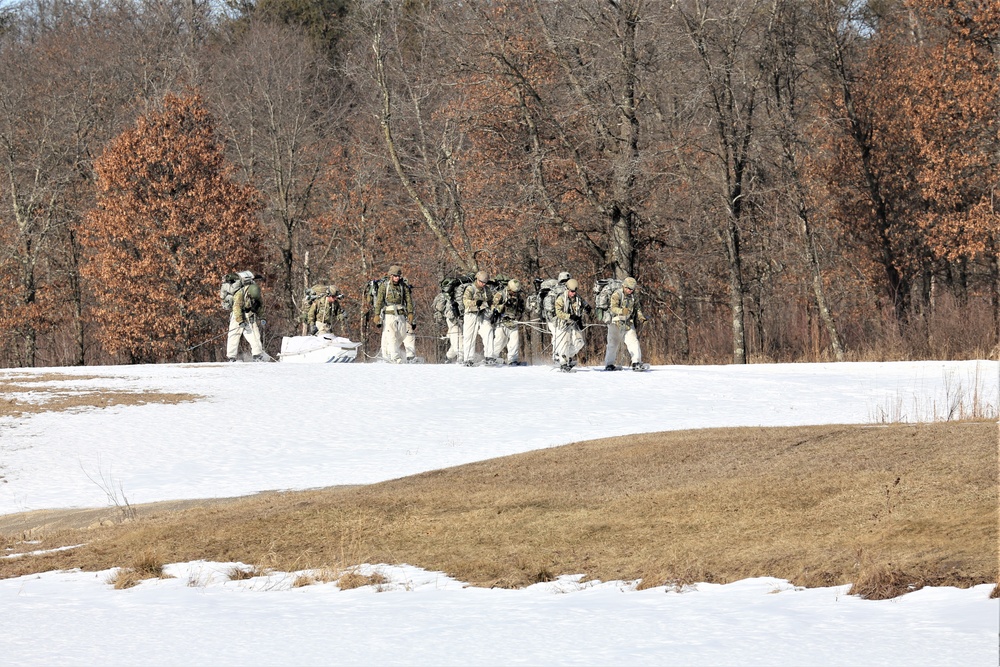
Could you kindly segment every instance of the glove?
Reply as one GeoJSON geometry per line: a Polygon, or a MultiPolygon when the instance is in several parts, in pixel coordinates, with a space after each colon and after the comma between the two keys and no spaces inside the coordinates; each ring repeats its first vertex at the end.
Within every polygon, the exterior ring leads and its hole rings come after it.
{"type": "Polygon", "coordinates": [[[375,326],[380,329],[382,326],[382,321],[380,318],[375,320],[375,326]]]}
{"type": "Polygon", "coordinates": [[[570,319],[572,323],[578,330],[582,330],[583,327],[582,322],[582,317],[579,315],[570,315],[570,319]]]}
{"type": "Polygon", "coordinates": [[[251,327],[248,321],[245,320],[238,325],[245,331],[249,331],[251,327]]]}
{"type": "Polygon", "coordinates": [[[590,304],[584,303],[583,305],[583,309],[589,316],[592,312],[592,308],[590,304]]]}
{"type": "Polygon", "coordinates": [[[495,327],[499,322],[501,318],[501,313],[494,310],[490,316],[490,324],[495,327]]]}
{"type": "Polygon", "coordinates": [[[415,331],[417,327],[415,321],[411,321],[409,324],[412,331],[415,331]]]}
{"type": "Polygon", "coordinates": [[[480,299],[477,299],[476,302],[477,309],[481,310],[484,308],[485,304],[484,300],[480,299]]]}

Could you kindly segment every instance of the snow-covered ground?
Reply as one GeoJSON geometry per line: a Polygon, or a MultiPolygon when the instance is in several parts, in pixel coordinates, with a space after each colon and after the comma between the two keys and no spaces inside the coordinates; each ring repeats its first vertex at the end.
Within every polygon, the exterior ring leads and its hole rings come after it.
{"type": "MultiPolygon", "coordinates": [[[[0,514],[36,509],[106,505],[109,488],[133,504],[170,499],[220,497],[272,490],[374,482],[458,464],[592,438],[651,431],[739,425],[792,425],[929,419],[1000,404],[1000,363],[942,362],[655,367],[651,373],[555,372],[547,367],[471,368],[445,366],[230,364],[68,368],[0,372],[0,379],[56,372],[81,378],[44,383],[58,388],[197,393],[205,398],[196,402],[88,409],[0,419],[0,514]]],[[[106,583],[109,573],[62,572],[0,581],[0,655],[16,664],[347,664],[816,664],[996,665],[1000,659],[1000,601],[987,599],[992,587],[927,589],[885,602],[849,598],[844,587],[799,590],[778,579],[753,579],[722,586],[700,584],[690,590],[635,590],[626,582],[580,584],[572,577],[518,591],[470,589],[440,573],[374,564],[390,584],[340,592],[334,583],[293,588],[294,572],[234,582],[222,576],[233,564],[185,563],[167,568],[175,577],[116,592],[106,583]]]]}

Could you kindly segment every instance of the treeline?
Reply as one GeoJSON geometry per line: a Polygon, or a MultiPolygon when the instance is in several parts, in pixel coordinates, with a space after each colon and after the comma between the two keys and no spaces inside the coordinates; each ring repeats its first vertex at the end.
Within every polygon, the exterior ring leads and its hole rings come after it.
{"type": "Polygon", "coordinates": [[[483,268],[529,282],[568,270],[587,287],[597,278],[636,276],[650,323],[641,332],[648,359],[685,363],[985,356],[996,353],[1000,324],[1000,221],[995,202],[1000,154],[1000,2],[981,0],[565,0],[399,0],[232,0],[222,5],[201,0],[37,0],[3,7],[0,26],[0,365],[25,366],[220,359],[227,317],[215,299],[222,274],[247,268],[265,277],[271,354],[280,336],[297,332],[304,286],[329,279],[347,295],[348,334],[368,337],[360,305],[363,285],[397,262],[415,289],[423,355],[440,354],[429,307],[442,277],[483,268]]]}

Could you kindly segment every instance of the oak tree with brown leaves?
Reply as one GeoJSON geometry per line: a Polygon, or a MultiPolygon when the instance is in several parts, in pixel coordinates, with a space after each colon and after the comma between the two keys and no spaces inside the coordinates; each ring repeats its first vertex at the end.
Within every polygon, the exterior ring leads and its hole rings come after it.
{"type": "Polygon", "coordinates": [[[98,194],[96,209],[91,212],[83,241],[92,253],[83,270],[97,300],[93,313],[100,326],[98,336],[106,351],[136,362],[192,360],[212,356],[211,348],[194,347],[226,326],[229,317],[218,304],[218,285],[224,273],[243,269],[260,270],[263,233],[257,216],[261,206],[258,191],[234,181],[215,133],[215,122],[198,95],[182,97],[167,95],[160,109],[151,110],[109,145],[96,164],[98,194]]]}

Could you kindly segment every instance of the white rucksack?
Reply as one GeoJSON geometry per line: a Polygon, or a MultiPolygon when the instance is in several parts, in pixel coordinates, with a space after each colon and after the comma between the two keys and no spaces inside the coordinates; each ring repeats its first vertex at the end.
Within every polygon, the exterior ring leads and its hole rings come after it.
{"type": "Polygon", "coordinates": [[[595,282],[593,289],[594,294],[595,318],[599,321],[603,322],[607,324],[611,322],[611,315],[610,311],[611,297],[614,292],[622,287],[623,281],[615,278],[600,279],[595,282]]]}
{"type": "Polygon", "coordinates": [[[254,281],[255,277],[251,271],[242,271],[238,273],[229,273],[224,277],[220,287],[220,291],[219,295],[222,309],[232,311],[235,293],[240,289],[250,284],[254,281]]]}

